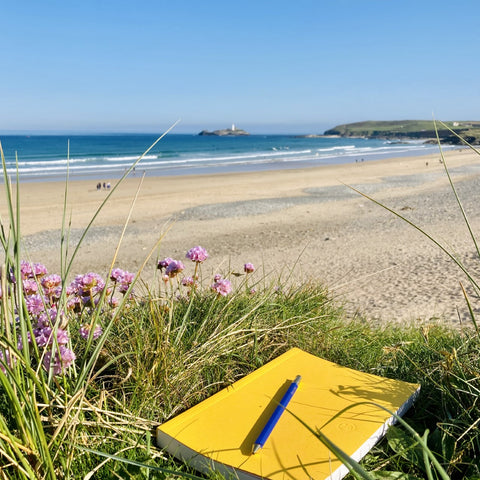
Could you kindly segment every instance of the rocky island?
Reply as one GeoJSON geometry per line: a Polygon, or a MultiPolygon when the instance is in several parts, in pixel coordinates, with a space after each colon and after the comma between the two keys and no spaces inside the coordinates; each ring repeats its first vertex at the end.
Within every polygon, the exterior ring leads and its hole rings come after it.
{"type": "MultiPolygon", "coordinates": [[[[369,121],[346,124],[339,125],[324,132],[325,136],[355,137],[372,138],[393,140],[417,140],[422,139],[428,142],[436,142],[436,134],[433,121],[421,120],[406,120],[402,121],[369,121]]],[[[468,142],[472,144],[480,144],[480,121],[452,121],[443,123],[468,142]]],[[[440,124],[437,124],[439,138],[443,144],[460,144],[463,142],[447,128],[440,124]]]]}
{"type": "Polygon", "coordinates": [[[223,129],[212,131],[203,130],[197,135],[204,136],[246,136],[250,135],[249,133],[244,130],[236,128],[233,124],[231,128],[223,129]]]}

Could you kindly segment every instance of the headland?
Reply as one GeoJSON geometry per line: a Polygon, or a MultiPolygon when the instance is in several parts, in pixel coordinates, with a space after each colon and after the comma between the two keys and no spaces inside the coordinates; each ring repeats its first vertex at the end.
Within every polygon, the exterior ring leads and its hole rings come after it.
{"type": "Polygon", "coordinates": [[[425,120],[400,120],[398,121],[365,121],[339,125],[326,131],[324,135],[328,136],[333,135],[344,137],[357,137],[383,139],[410,140],[423,140],[432,143],[438,143],[437,135],[443,144],[459,145],[463,143],[461,137],[471,144],[480,144],[480,121],[452,121],[437,124],[437,130],[435,130],[433,122],[425,120]]]}

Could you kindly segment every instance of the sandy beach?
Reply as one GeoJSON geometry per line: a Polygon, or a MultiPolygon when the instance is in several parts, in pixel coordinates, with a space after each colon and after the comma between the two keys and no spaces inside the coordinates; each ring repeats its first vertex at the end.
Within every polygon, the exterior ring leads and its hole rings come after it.
{"type": "MultiPolygon", "coordinates": [[[[326,284],[333,295],[345,304],[350,315],[362,313],[378,321],[413,321],[437,318],[449,322],[465,321],[467,310],[459,282],[467,283],[465,276],[446,254],[411,226],[351,189],[351,186],[385,204],[417,224],[447,246],[475,273],[479,272],[475,249],[450,188],[439,154],[424,157],[410,157],[295,170],[196,176],[128,178],[115,192],[95,221],[75,260],[71,275],[94,270],[103,275],[108,270],[137,191],[137,196],[115,265],[135,273],[158,241],[163,239],[144,269],[143,278],[149,282],[156,267],[156,258],[168,256],[184,260],[188,270],[194,268],[185,259],[185,253],[191,246],[202,245],[211,255],[203,268],[204,277],[218,273],[239,272],[247,261],[257,266],[256,279],[276,280],[281,273],[285,279],[293,268],[293,282],[313,280],[326,284]]],[[[51,273],[58,272],[60,263],[60,233],[65,187],[63,182],[21,183],[21,227],[25,247],[24,258],[45,263],[51,273]]],[[[474,231],[480,234],[480,217],[477,198],[480,185],[480,158],[467,150],[458,150],[445,153],[448,166],[474,231]]],[[[71,220],[71,242],[73,246],[109,191],[96,189],[96,182],[72,181],[68,184],[67,212],[71,220]]],[[[2,195],[1,212],[3,219],[6,214],[5,201],[2,195]]]]}

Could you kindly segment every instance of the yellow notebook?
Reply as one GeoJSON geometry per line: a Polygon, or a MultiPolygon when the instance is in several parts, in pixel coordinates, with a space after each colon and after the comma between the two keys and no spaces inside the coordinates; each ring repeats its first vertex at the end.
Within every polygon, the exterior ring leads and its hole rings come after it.
{"type": "Polygon", "coordinates": [[[228,478],[285,480],[340,479],[348,472],[347,468],[313,435],[289,411],[314,429],[318,429],[345,452],[358,462],[385,433],[388,426],[394,419],[382,409],[371,405],[357,405],[326,425],[336,414],[347,406],[366,401],[377,403],[400,415],[408,409],[419,390],[419,385],[384,378],[346,368],[294,348],[230,386],[158,427],[157,442],[160,447],[202,472],[218,471],[228,478]],[[287,389],[298,374],[302,377],[296,392],[261,450],[255,454],[251,454],[253,444],[287,389]]]}

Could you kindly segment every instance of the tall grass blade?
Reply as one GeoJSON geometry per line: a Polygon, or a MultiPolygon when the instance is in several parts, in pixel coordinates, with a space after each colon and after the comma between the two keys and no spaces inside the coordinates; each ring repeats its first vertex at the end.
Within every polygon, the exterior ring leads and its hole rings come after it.
{"type": "Polygon", "coordinates": [[[69,236],[71,222],[69,222],[69,227],[67,232],[66,227],[66,223],[67,203],[68,195],[69,177],[70,155],[70,140],[68,140],[67,145],[67,169],[66,174],[64,194],[62,216],[61,234],[60,247],[60,274],[62,278],[66,278],[66,263],[68,256],[69,236]]]}
{"type": "Polygon", "coordinates": [[[475,278],[459,259],[446,247],[433,237],[433,236],[398,212],[370,196],[352,186],[344,184],[346,186],[373,203],[383,208],[414,228],[421,233],[444,252],[462,271],[466,276],[475,288],[476,290],[480,292],[480,286],[475,278]]]}
{"type": "Polygon", "coordinates": [[[205,477],[201,477],[191,474],[177,470],[167,469],[166,468],[153,466],[148,464],[132,460],[123,458],[118,456],[109,454],[84,447],[78,446],[77,448],[83,451],[91,453],[99,456],[104,457],[110,460],[114,460],[118,462],[139,467],[145,468],[155,472],[163,473],[169,475],[173,475],[194,480],[205,480],[205,477]]]}
{"type": "Polygon", "coordinates": [[[361,478],[365,480],[374,480],[373,476],[368,473],[361,465],[330,440],[327,436],[322,433],[320,429],[314,429],[289,410],[285,409],[308,430],[338,458],[349,470],[352,474],[358,478],[361,478]]]}
{"type": "Polygon", "coordinates": [[[119,186],[122,184],[125,179],[145,156],[179,123],[179,120],[173,124],[151,144],[149,148],[142,153],[134,163],[126,170],[122,176],[114,185],[93,215],[81,236],[74,251],[66,269],[65,276],[69,274],[75,257],[83,241],[94,222],[119,186]]]}
{"type": "MultiPolygon", "coordinates": [[[[453,193],[463,218],[475,247],[478,256],[480,259],[480,249],[478,243],[474,234],[467,216],[452,179],[447,164],[442,148],[436,121],[435,120],[434,124],[437,140],[441,157],[442,163],[450,185],[450,187],[453,193]]],[[[448,126],[441,122],[440,123],[452,133],[455,133],[448,126]]],[[[476,151],[480,156],[480,153],[476,149],[472,147],[474,151],[476,151]]],[[[467,145],[469,145],[467,141],[467,145]]]]}

